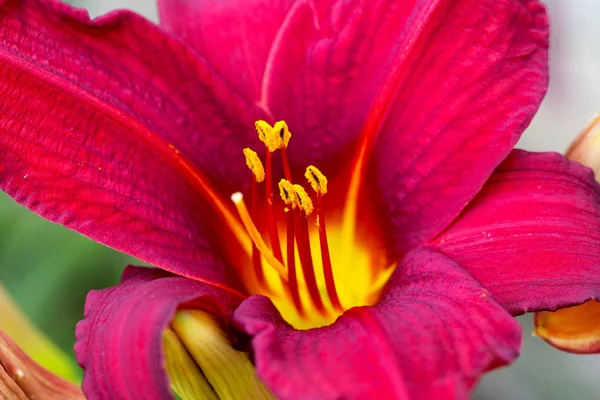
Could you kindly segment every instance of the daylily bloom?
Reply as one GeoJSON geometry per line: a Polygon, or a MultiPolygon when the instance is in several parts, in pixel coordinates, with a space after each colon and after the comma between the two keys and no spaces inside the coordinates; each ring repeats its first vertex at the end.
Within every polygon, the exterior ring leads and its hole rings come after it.
{"type": "Polygon", "coordinates": [[[268,389],[277,398],[465,398],[481,373],[509,362],[519,354],[520,330],[511,315],[581,303],[600,295],[600,189],[590,170],[555,153],[534,154],[512,149],[539,106],[547,85],[548,24],[544,6],[536,0],[368,1],[299,0],[159,1],[160,27],[130,12],[117,12],[91,21],[84,12],[50,0],[0,1],[0,76],[3,100],[0,111],[0,186],[14,199],[47,218],[165,270],[129,268],[119,286],[89,293],[84,319],[77,327],[76,357],[85,370],[83,389],[89,398],[169,398],[171,384],[181,396],[262,398],[268,389]]]}

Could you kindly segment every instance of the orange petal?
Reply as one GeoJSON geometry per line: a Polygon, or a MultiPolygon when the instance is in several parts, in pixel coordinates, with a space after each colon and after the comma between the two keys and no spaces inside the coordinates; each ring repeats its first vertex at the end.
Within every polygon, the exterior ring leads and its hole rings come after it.
{"type": "Polygon", "coordinates": [[[553,346],[562,350],[573,353],[600,353],[600,302],[591,300],[586,303],[552,312],[545,311],[536,313],[535,318],[535,329],[534,334],[540,337],[553,346]]]}
{"type": "Polygon", "coordinates": [[[0,331],[0,398],[5,399],[39,399],[56,400],[71,399],[76,400],[85,398],[82,392],[78,387],[67,381],[54,375],[43,368],[36,363],[30,358],[4,333],[0,331]]]}

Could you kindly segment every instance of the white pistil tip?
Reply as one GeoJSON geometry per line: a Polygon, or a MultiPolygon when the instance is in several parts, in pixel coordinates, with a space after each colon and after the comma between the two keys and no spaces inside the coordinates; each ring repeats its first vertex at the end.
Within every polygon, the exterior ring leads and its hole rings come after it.
{"type": "Polygon", "coordinates": [[[231,200],[236,204],[242,201],[243,197],[243,194],[240,192],[236,192],[231,195],[231,200]]]}

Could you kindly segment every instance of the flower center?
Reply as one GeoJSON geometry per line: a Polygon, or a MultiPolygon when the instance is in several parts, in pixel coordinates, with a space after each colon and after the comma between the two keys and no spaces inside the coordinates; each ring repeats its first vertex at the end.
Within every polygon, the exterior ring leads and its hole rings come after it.
{"type": "Polygon", "coordinates": [[[347,221],[348,217],[332,207],[326,208],[325,196],[328,190],[328,180],[319,169],[311,165],[307,167],[304,175],[312,189],[312,198],[301,185],[293,182],[287,151],[291,135],[286,123],[280,120],[273,127],[264,121],[257,121],[256,128],[266,150],[264,166],[256,152],[247,148],[243,151],[246,158],[246,163],[253,175],[249,196],[250,206],[246,205],[243,193],[237,192],[231,197],[246,230],[252,241],[251,274],[245,274],[245,283],[251,293],[267,295],[271,299],[285,320],[297,329],[305,329],[328,325],[346,310],[352,307],[373,304],[394,268],[386,268],[385,251],[375,246],[367,237],[360,238],[354,231],[357,224],[355,220],[347,221]],[[272,154],[280,152],[284,178],[278,181],[279,196],[275,196],[274,191],[272,154]],[[264,193],[264,201],[259,201],[260,193],[264,193]]]}

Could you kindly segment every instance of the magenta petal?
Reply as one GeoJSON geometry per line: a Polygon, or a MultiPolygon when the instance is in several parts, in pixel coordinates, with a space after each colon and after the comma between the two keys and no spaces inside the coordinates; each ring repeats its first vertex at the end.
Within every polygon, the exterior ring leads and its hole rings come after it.
{"type": "Polygon", "coordinates": [[[194,1],[178,0],[158,0],[158,6],[161,25],[181,38],[201,55],[242,94],[252,101],[259,100],[263,75],[269,53],[277,33],[293,0],[198,0],[194,1]]]}
{"type": "Polygon", "coordinates": [[[595,181],[592,171],[555,153],[537,154],[516,150],[497,169],[475,199],[455,222],[432,243],[470,272],[513,314],[557,308],[580,303],[592,298],[600,299],[600,187],[595,181]]]}
{"type": "Polygon", "coordinates": [[[200,271],[196,266],[214,262],[206,231],[209,213],[203,213],[202,184],[194,173],[210,172],[210,176],[225,183],[247,175],[241,152],[243,138],[254,137],[253,122],[245,105],[212,70],[187,47],[159,30],[155,25],[130,12],[119,12],[91,21],[85,12],[56,1],[30,0],[0,1],[0,187],[19,202],[48,219],[62,224],[105,244],[180,274],[220,280],[222,272],[200,271]],[[187,167],[182,163],[182,155],[190,161],[187,167]]]}
{"type": "Polygon", "coordinates": [[[125,271],[122,283],[113,287],[88,293],[83,320],[77,325],[75,351],[78,362],[84,369],[83,391],[89,399],[142,399],[147,400],[171,398],[168,381],[163,362],[162,338],[163,332],[181,303],[195,300],[194,305],[226,317],[239,303],[240,299],[221,289],[188,279],[171,275],[155,269],[130,267],[125,271]]]}
{"type": "Polygon", "coordinates": [[[411,198],[405,201],[407,213],[414,214],[416,205],[421,204],[425,188],[417,184],[424,175],[428,186],[453,177],[466,154],[479,164],[473,173],[461,171],[454,187],[470,186],[455,194],[449,214],[432,216],[428,220],[412,215],[402,222],[407,231],[429,230],[421,236],[437,232],[459,212],[456,204],[464,204],[466,193],[472,195],[514,144],[537,108],[546,89],[548,32],[545,10],[538,0],[490,0],[452,1],[448,0],[384,1],[297,1],[287,16],[273,48],[265,74],[263,102],[277,119],[285,119],[293,130],[303,133],[303,141],[289,148],[292,159],[320,164],[349,148],[362,134],[381,137],[375,158],[381,158],[381,182],[391,190],[385,197],[397,195],[404,184],[411,198]],[[448,160],[439,169],[432,169],[444,159],[448,160]]]}
{"type": "Polygon", "coordinates": [[[304,331],[296,331],[286,324],[268,299],[264,297],[250,297],[234,312],[234,323],[252,338],[258,375],[280,399],[348,399],[363,398],[402,399],[467,398],[469,390],[483,372],[511,361],[518,355],[520,344],[520,329],[518,324],[469,274],[448,258],[427,247],[410,253],[397,269],[377,306],[352,308],[329,327],[304,331]]]}
{"type": "Polygon", "coordinates": [[[394,242],[401,253],[432,238],[450,224],[481,187],[497,165],[507,156],[534,115],[546,91],[548,79],[548,21],[544,6],[536,0],[421,1],[431,5],[424,19],[417,21],[421,30],[414,33],[406,55],[402,53],[396,63],[401,70],[389,84],[396,90],[386,110],[387,115],[380,127],[382,133],[373,154],[373,171],[377,176],[378,187],[383,188],[383,203],[391,214],[395,232],[394,242]]]}

